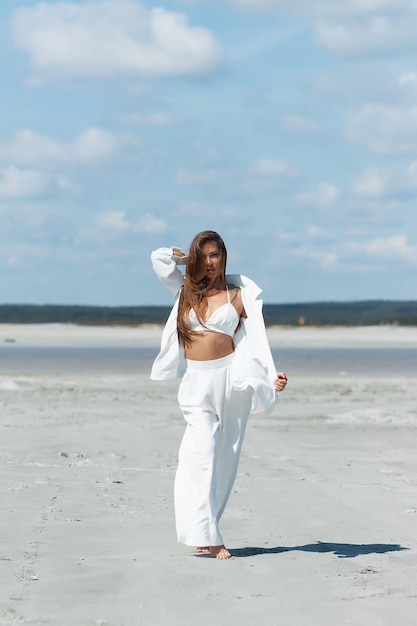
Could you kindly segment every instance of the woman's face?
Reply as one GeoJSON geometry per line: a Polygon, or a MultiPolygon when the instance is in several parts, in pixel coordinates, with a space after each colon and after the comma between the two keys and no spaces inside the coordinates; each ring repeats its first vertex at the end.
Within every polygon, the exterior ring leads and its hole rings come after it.
{"type": "Polygon", "coordinates": [[[217,277],[222,276],[223,270],[223,263],[222,254],[216,243],[207,243],[202,246],[201,250],[201,254],[202,270],[204,270],[206,276],[210,281],[210,282],[214,281],[217,277]]]}

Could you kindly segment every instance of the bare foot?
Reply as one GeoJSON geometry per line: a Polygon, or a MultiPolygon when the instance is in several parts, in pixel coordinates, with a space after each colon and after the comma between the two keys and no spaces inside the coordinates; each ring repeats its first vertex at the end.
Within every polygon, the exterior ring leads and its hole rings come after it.
{"type": "Polygon", "coordinates": [[[212,557],[218,559],[223,560],[231,558],[231,555],[224,545],[219,545],[221,546],[210,546],[209,550],[212,557]]]}
{"type": "Polygon", "coordinates": [[[208,554],[210,553],[210,549],[209,546],[200,546],[196,548],[197,553],[208,554]]]}

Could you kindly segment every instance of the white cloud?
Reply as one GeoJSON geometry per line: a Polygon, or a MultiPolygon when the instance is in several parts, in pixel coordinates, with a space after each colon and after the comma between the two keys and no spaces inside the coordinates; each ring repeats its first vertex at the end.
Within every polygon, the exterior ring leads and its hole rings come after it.
{"type": "Polygon", "coordinates": [[[365,145],[376,154],[396,154],[417,152],[417,106],[409,107],[402,105],[397,106],[380,103],[367,103],[351,114],[348,123],[348,136],[353,140],[365,145]]]}
{"type": "Polygon", "coordinates": [[[98,227],[103,230],[109,230],[115,232],[121,232],[125,231],[129,229],[129,224],[126,219],[125,212],[121,211],[110,211],[112,210],[98,214],[96,217],[96,222],[98,227]]]}
{"type": "Polygon", "coordinates": [[[71,192],[75,194],[79,194],[82,189],[80,185],[74,182],[66,175],[58,174],[56,178],[56,184],[58,189],[71,192]]]}
{"type": "Polygon", "coordinates": [[[145,235],[165,232],[168,227],[166,221],[150,213],[143,215],[138,221],[134,221],[128,218],[125,211],[109,210],[95,215],[95,222],[98,230],[86,230],[82,233],[82,237],[95,240],[104,241],[111,239],[117,239],[128,233],[137,233],[141,235],[145,235]]]}
{"type": "Polygon", "coordinates": [[[299,237],[298,232],[294,230],[292,231],[287,231],[281,230],[278,234],[278,238],[280,245],[286,245],[293,242],[298,242],[299,237]]]}
{"type": "Polygon", "coordinates": [[[216,186],[224,183],[229,180],[229,172],[223,169],[217,168],[211,168],[191,169],[181,168],[177,171],[176,178],[176,183],[181,186],[216,186]]]}
{"type": "Polygon", "coordinates": [[[387,238],[379,238],[363,243],[351,243],[348,247],[350,250],[356,253],[363,252],[370,256],[388,259],[400,259],[412,262],[417,261],[417,246],[410,244],[406,235],[398,235],[387,238]]]}
{"type": "Polygon", "coordinates": [[[212,70],[220,60],[220,48],[213,35],[205,28],[188,25],[187,15],[167,11],[161,8],[149,9],[140,3],[132,0],[97,0],[81,4],[61,2],[51,4],[40,3],[32,7],[17,8],[10,21],[15,44],[18,49],[28,52],[38,80],[54,80],[61,81],[67,78],[79,78],[108,79],[134,75],[155,76],[198,75],[212,70]]]}
{"type": "Polygon", "coordinates": [[[128,125],[137,125],[162,127],[175,125],[179,123],[179,119],[174,114],[169,111],[163,110],[158,111],[140,112],[125,113],[118,116],[117,121],[120,123],[128,125]]]}
{"type": "Polygon", "coordinates": [[[118,139],[109,132],[96,128],[89,128],[82,133],[71,142],[59,141],[39,134],[27,129],[18,130],[9,143],[0,144],[0,162],[7,162],[23,166],[54,167],[79,162],[89,164],[102,161],[115,155],[119,149],[120,143],[118,139]]]}
{"type": "Polygon", "coordinates": [[[283,159],[261,158],[255,162],[252,170],[255,175],[278,177],[293,177],[298,175],[298,173],[294,167],[287,161],[283,159]]]}
{"type": "Polygon", "coordinates": [[[45,163],[52,164],[57,162],[61,163],[67,159],[67,154],[64,144],[44,136],[38,134],[28,129],[23,129],[16,132],[11,141],[7,143],[0,144],[0,161],[4,161],[16,163],[20,165],[31,165],[36,164],[41,165],[45,163]]]}
{"type": "Polygon", "coordinates": [[[24,170],[11,166],[0,170],[0,198],[3,199],[23,198],[37,196],[43,194],[48,190],[49,184],[48,178],[42,173],[35,170],[24,170]]]}
{"type": "Polygon", "coordinates": [[[326,182],[321,182],[318,187],[318,189],[314,192],[301,193],[296,195],[296,201],[301,204],[307,204],[322,208],[328,208],[334,205],[340,194],[339,188],[333,184],[326,182]]]}
{"type": "Polygon", "coordinates": [[[46,250],[44,246],[40,246],[36,244],[27,244],[19,245],[13,244],[9,250],[4,250],[5,256],[5,262],[7,266],[12,268],[21,267],[27,267],[32,265],[40,260],[48,258],[50,255],[50,251],[46,250]]]}
{"type": "Polygon", "coordinates": [[[329,253],[316,253],[312,255],[312,256],[316,258],[324,268],[329,268],[337,265],[339,261],[339,257],[336,253],[332,252],[327,252],[329,253]]]}
{"type": "Polygon", "coordinates": [[[104,160],[114,155],[118,150],[119,146],[119,142],[110,132],[95,128],[90,128],[85,131],[75,139],[72,149],[72,158],[81,162],[94,163],[104,160]]]}
{"type": "Polygon", "coordinates": [[[306,247],[296,247],[290,251],[293,256],[318,262],[318,264],[325,268],[330,268],[336,266],[339,261],[339,257],[336,253],[332,252],[320,252],[312,250],[306,247]]]}
{"type": "Polygon", "coordinates": [[[417,161],[411,161],[410,163],[386,167],[374,167],[364,170],[353,183],[352,188],[353,193],[359,196],[371,198],[379,198],[408,196],[409,197],[415,195],[417,188],[417,161]]]}
{"type": "Polygon", "coordinates": [[[414,4],[413,0],[345,0],[341,1],[335,0],[229,0],[230,3],[237,8],[261,12],[269,11],[274,12],[282,12],[294,14],[299,14],[307,16],[346,15],[360,15],[383,10],[407,8],[413,8],[414,4]]]}
{"type": "Polygon", "coordinates": [[[332,234],[324,229],[314,225],[312,226],[308,226],[306,230],[306,237],[311,240],[322,241],[332,239],[332,234]]]}
{"type": "Polygon", "coordinates": [[[320,44],[329,51],[336,54],[359,57],[392,50],[401,50],[407,48],[416,48],[417,36],[417,20],[416,5],[415,0],[250,0],[228,0],[237,9],[263,13],[281,13],[306,19],[313,29],[320,44]]]}
{"type": "Polygon", "coordinates": [[[270,194],[300,176],[299,172],[287,161],[283,159],[262,158],[247,167],[224,168],[216,167],[201,167],[193,169],[181,168],[177,171],[176,178],[177,185],[184,186],[192,186],[209,187],[220,190],[223,195],[234,197],[239,197],[243,195],[261,195],[270,194]]]}
{"type": "Polygon", "coordinates": [[[398,80],[398,84],[401,86],[416,85],[417,83],[417,72],[407,72],[400,75],[398,80]]]}
{"type": "Polygon", "coordinates": [[[212,203],[197,201],[188,201],[180,204],[179,209],[182,216],[190,219],[195,218],[200,219],[200,215],[210,215],[211,220],[236,223],[245,219],[241,208],[236,208],[230,205],[222,205],[215,208],[212,203]]]}
{"type": "Polygon", "coordinates": [[[312,133],[317,132],[318,128],[317,124],[316,124],[307,118],[303,116],[295,114],[288,114],[282,117],[282,123],[284,130],[289,132],[300,133],[312,133]]]}
{"type": "Polygon", "coordinates": [[[414,11],[412,14],[394,18],[383,15],[375,15],[362,19],[338,21],[320,20],[316,25],[316,34],[321,45],[331,52],[349,56],[360,56],[378,53],[382,51],[390,51],[410,46],[415,47],[417,34],[417,15],[414,11]]]}
{"type": "Polygon", "coordinates": [[[354,193],[357,195],[373,198],[380,198],[386,194],[388,186],[388,178],[386,172],[384,172],[379,168],[371,168],[362,172],[354,183],[352,188],[354,193]]]}
{"type": "Polygon", "coordinates": [[[406,179],[408,183],[411,188],[417,188],[417,161],[412,161],[408,166],[406,170],[406,179]]]}
{"type": "Polygon", "coordinates": [[[143,216],[135,226],[135,231],[144,234],[148,234],[161,233],[166,231],[168,227],[166,221],[154,215],[148,213],[144,216],[143,216]]]}

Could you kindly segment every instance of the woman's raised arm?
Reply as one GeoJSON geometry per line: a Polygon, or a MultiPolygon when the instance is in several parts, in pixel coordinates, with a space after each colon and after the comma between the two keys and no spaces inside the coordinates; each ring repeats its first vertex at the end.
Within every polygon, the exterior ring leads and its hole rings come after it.
{"type": "Polygon", "coordinates": [[[186,265],[187,257],[178,247],[163,247],[156,250],[151,253],[151,259],[153,268],[158,278],[169,289],[175,298],[184,281],[184,274],[178,269],[178,265],[186,265]]]}

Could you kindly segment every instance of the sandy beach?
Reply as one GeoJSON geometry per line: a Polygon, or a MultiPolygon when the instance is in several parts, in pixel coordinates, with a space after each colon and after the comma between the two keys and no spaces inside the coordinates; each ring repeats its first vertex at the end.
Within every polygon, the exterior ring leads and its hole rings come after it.
{"type": "MultiPolygon", "coordinates": [[[[0,345],[13,345],[26,347],[47,346],[53,347],[80,346],[120,347],[124,346],[155,347],[159,345],[162,329],[160,325],[144,325],[137,327],[82,326],[73,324],[0,324],[0,345]]],[[[387,326],[347,327],[268,327],[268,336],[271,347],[300,346],[353,347],[365,346],[386,347],[417,347],[417,329],[413,327],[387,326]]]]}
{"type": "MultiPolygon", "coordinates": [[[[290,382],[270,417],[251,417],[243,450],[238,477],[221,526],[233,558],[226,562],[196,555],[191,549],[176,543],[173,519],[173,484],[178,447],[185,426],[176,401],[177,382],[152,383],[143,367],[74,370],[61,367],[42,372],[28,366],[8,371],[7,355],[13,350],[44,347],[132,347],[158,349],[160,327],[120,328],[51,325],[0,325],[0,452],[1,480],[0,623],[63,626],[250,626],[259,623],[269,626],[414,626],[416,622],[417,514],[417,362],[414,373],[391,375],[388,361],[385,376],[370,370],[360,377],[349,371],[323,375],[313,362],[311,372],[289,373],[290,382]]],[[[413,350],[417,348],[417,328],[372,327],[368,328],[274,328],[267,331],[272,347],[375,348],[413,350]]]]}

